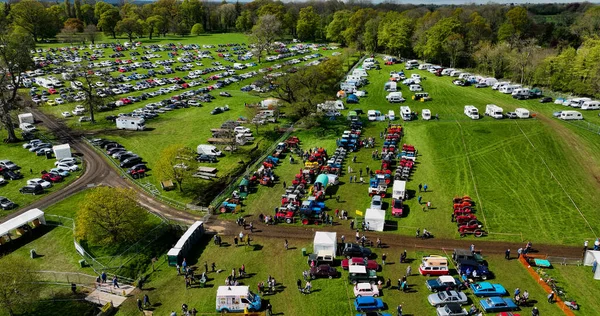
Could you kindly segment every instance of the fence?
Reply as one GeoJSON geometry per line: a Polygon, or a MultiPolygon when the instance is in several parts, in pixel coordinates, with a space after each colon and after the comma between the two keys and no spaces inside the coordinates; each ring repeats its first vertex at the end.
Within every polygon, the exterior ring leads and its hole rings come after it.
{"type": "Polygon", "coordinates": [[[56,284],[69,284],[73,283],[78,284],[94,284],[97,276],[80,273],[73,272],[47,271],[35,271],[31,273],[38,274],[38,279],[40,282],[44,282],[56,284]]]}
{"type": "Polygon", "coordinates": [[[564,122],[566,122],[577,127],[591,132],[595,134],[600,135],[600,125],[598,125],[582,120],[568,120],[564,122]]]}

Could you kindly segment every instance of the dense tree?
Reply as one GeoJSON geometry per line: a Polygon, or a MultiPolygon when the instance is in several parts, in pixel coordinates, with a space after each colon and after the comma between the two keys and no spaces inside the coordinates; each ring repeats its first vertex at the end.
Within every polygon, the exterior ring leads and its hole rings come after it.
{"type": "Polygon", "coordinates": [[[100,19],[103,13],[115,8],[110,4],[102,1],[97,1],[99,2],[96,2],[94,11],[96,19],[100,19]]]}
{"type": "Polygon", "coordinates": [[[387,53],[395,55],[406,55],[410,54],[411,49],[412,21],[405,16],[395,12],[388,12],[384,17],[380,25],[378,32],[378,36],[379,46],[383,47],[384,51],[387,53]]]}
{"type": "Polygon", "coordinates": [[[45,22],[49,20],[46,14],[46,10],[42,4],[36,0],[23,0],[11,6],[10,13],[10,17],[15,25],[27,31],[37,41],[44,27],[46,27],[45,22]]]}
{"type": "Polygon", "coordinates": [[[578,17],[576,21],[571,28],[574,33],[582,37],[589,36],[597,36],[600,32],[600,6],[596,6],[589,9],[582,15],[578,17]]]}
{"type": "Polygon", "coordinates": [[[489,40],[492,33],[491,27],[487,20],[481,16],[478,12],[473,12],[470,17],[470,21],[466,25],[466,31],[467,41],[471,43],[471,45],[475,45],[482,41],[489,40]]]}
{"type": "Polygon", "coordinates": [[[84,26],[84,22],[76,18],[70,18],[64,22],[64,27],[76,30],[78,32],[83,32],[84,26]]]}
{"type": "Polygon", "coordinates": [[[205,32],[202,24],[201,23],[198,23],[194,24],[191,30],[191,32],[192,34],[197,36],[204,33],[205,32]]]}
{"type": "Polygon", "coordinates": [[[463,52],[465,48],[464,38],[463,38],[462,34],[457,33],[453,33],[448,36],[445,40],[443,44],[443,50],[447,53],[450,60],[450,67],[455,67],[457,64],[457,60],[463,52]]]}
{"type": "Polygon", "coordinates": [[[452,34],[461,32],[461,25],[459,20],[455,17],[448,17],[440,20],[425,33],[426,38],[424,43],[415,47],[415,49],[421,58],[428,61],[432,61],[442,63],[449,60],[444,52],[444,47],[447,41],[452,34]]]}
{"type": "Polygon", "coordinates": [[[275,2],[271,3],[268,3],[263,5],[257,10],[257,14],[259,17],[265,15],[273,15],[281,22],[283,22],[284,16],[286,12],[286,8],[284,7],[283,3],[279,2],[275,2]]]}
{"type": "Polygon", "coordinates": [[[320,18],[318,14],[314,10],[313,6],[309,6],[301,9],[300,11],[296,29],[297,29],[297,34],[299,39],[302,40],[315,39],[319,26],[320,18]]]}
{"type": "Polygon", "coordinates": [[[81,6],[81,0],[74,0],[74,15],[76,19],[82,20],[83,19],[82,15],[81,6]]]}
{"type": "Polygon", "coordinates": [[[237,30],[244,32],[250,31],[252,29],[253,23],[252,12],[248,10],[243,10],[236,20],[236,24],[235,25],[237,30]]]}
{"type": "Polygon", "coordinates": [[[0,308],[4,310],[8,315],[24,315],[28,313],[33,305],[39,298],[41,289],[40,284],[39,274],[35,273],[36,267],[31,260],[23,256],[7,256],[2,259],[2,273],[0,273],[0,308]]]}
{"type": "Polygon", "coordinates": [[[86,3],[81,6],[81,18],[79,19],[83,20],[86,25],[98,23],[94,13],[94,7],[91,5],[86,3]]]}
{"type": "Polygon", "coordinates": [[[234,4],[221,4],[217,9],[217,13],[219,17],[219,23],[222,30],[227,30],[231,27],[235,27],[237,16],[237,12],[234,4]]]}
{"type": "Polygon", "coordinates": [[[141,35],[143,32],[143,27],[137,19],[133,18],[127,18],[125,19],[117,22],[117,24],[114,31],[120,34],[125,34],[127,35],[130,42],[134,40],[133,39],[134,34],[141,35]]]}
{"type": "Polygon", "coordinates": [[[525,38],[528,33],[530,29],[531,23],[526,9],[522,7],[516,6],[508,11],[506,14],[506,20],[500,27],[498,31],[498,39],[501,41],[506,41],[512,46],[517,45],[521,40],[525,38]]]}
{"type": "Polygon", "coordinates": [[[249,40],[254,45],[258,58],[259,64],[261,60],[261,56],[264,51],[269,52],[274,42],[280,37],[281,33],[281,23],[276,16],[272,15],[263,15],[259,17],[258,21],[252,30],[249,40]]]}
{"type": "Polygon", "coordinates": [[[366,23],[365,27],[365,31],[363,37],[364,46],[367,52],[374,53],[378,50],[378,31],[381,19],[379,17],[370,20],[366,23]]]}
{"type": "Polygon", "coordinates": [[[162,180],[173,180],[178,184],[179,192],[183,191],[183,182],[192,179],[192,175],[196,170],[196,159],[195,161],[196,154],[192,149],[181,145],[175,144],[164,149],[160,154],[155,168],[158,178],[162,180]]]}
{"type": "Polygon", "coordinates": [[[76,219],[76,236],[80,239],[88,241],[90,244],[101,245],[112,245],[130,242],[134,241],[142,235],[148,226],[148,212],[138,205],[136,199],[137,194],[131,189],[127,189],[107,187],[98,187],[91,190],[79,206],[76,219]]]}
{"type": "Polygon", "coordinates": [[[116,29],[117,25],[120,20],[120,16],[119,12],[116,8],[112,8],[102,13],[99,19],[97,27],[99,27],[105,34],[113,36],[116,40],[116,29]]]}
{"type": "Polygon", "coordinates": [[[91,24],[88,24],[85,28],[83,32],[84,34],[84,38],[88,41],[89,41],[93,44],[95,44],[95,42],[98,38],[99,36],[98,31],[95,25],[91,24]]]}
{"type": "Polygon", "coordinates": [[[353,45],[359,49],[364,49],[362,37],[364,34],[366,22],[372,18],[376,17],[377,13],[374,9],[368,8],[356,10],[349,20],[348,27],[342,33],[346,41],[349,45],[353,45]]]}
{"type": "Polygon", "coordinates": [[[348,27],[349,21],[352,14],[349,10],[342,10],[337,12],[333,15],[333,19],[327,27],[326,39],[339,43],[343,46],[347,44],[344,35],[343,37],[343,33],[348,27]]]}
{"type": "Polygon", "coordinates": [[[160,33],[160,26],[164,25],[165,23],[164,19],[162,16],[158,15],[155,15],[151,16],[146,19],[147,31],[148,34],[150,39],[152,39],[153,35],[156,32],[160,33]]]}

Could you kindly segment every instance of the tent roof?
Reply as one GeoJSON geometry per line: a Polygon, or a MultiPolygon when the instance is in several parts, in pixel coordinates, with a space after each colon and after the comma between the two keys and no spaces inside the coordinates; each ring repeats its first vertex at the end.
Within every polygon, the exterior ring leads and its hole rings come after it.
{"type": "Polygon", "coordinates": [[[7,234],[12,230],[24,225],[36,219],[40,218],[44,216],[44,212],[39,209],[35,208],[30,210],[11,219],[5,222],[0,224],[0,236],[3,236],[7,234]]]}
{"type": "Polygon", "coordinates": [[[249,290],[249,286],[219,286],[217,294],[217,297],[224,296],[239,296],[248,294],[249,290]]]}
{"type": "Polygon", "coordinates": [[[172,248],[177,248],[182,249],[185,244],[185,243],[198,227],[204,223],[201,221],[196,221],[193,225],[188,228],[188,229],[178,241],[174,247],[172,248]]]}
{"type": "Polygon", "coordinates": [[[53,150],[69,149],[70,151],[70,145],[68,144],[59,144],[61,145],[57,145],[53,146],[53,150]]]}
{"type": "Polygon", "coordinates": [[[337,243],[337,233],[335,232],[316,232],[315,235],[314,240],[314,244],[332,244],[336,245],[337,243]]]}
{"type": "Polygon", "coordinates": [[[385,218],[385,210],[369,209],[367,209],[365,213],[365,220],[367,219],[384,220],[385,218]]]}

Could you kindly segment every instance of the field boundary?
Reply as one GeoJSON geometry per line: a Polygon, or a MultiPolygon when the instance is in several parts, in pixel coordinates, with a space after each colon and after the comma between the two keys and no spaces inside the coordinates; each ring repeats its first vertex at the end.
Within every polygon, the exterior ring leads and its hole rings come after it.
{"type": "Polygon", "coordinates": [[[515,123],[521,132],[530,144],[534,150],[534,151],[541,160],[546,168],[550,173],[551,177],[556,181],[562,190],[574,206],[580,215],[596,238],[598,237],[592,226],[584,215],[568,192],[566,190],[560,181],[556,177],[548,165],[543,157],[537,152],[537,148],[535,146],[520,126],[515,119],[515,123]]]}

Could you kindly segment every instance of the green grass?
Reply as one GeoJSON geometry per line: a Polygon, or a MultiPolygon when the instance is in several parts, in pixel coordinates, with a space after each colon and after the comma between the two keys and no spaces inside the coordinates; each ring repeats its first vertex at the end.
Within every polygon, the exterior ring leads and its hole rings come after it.
{"type": "MultiPolygon", "coordinates": [[[[254,291],[258,282],[266,280],[270,274],[281,284],[279,293],[264,296],[273,306],[273,312],[288,315],[354,315],[352,286],[347,281],[348,273],[344,271],[341,278],[331,280],[327,279],[317,279],[313,283],[314,294],[302,295],[296,290],[296,280],[302,277],[302,271],[308,269],[307,258],[301,256],[301,248],[307,248],[310,252],[312,247],[309,243],[290,240],[290,250],[283,251],[283,241],[276,239],[264,239],[256,235],[254,244],[259,245],[255,248],[229,246],[222,248],[215,246],[206,239],[204,243],[195,247],[194,252],[187,257],[188,262],[197,267],[200,272],[204,271],[204,262],[208,261],[209,269],[212,262],[216,263],[217,269],[223,269],[223,273],[209,273],[209,287],[185,289],[183,277],[177,275],[174,267],[168,267],[164,260],[156,273],[152,275],[146,286],[151,289],[138,294],[139,298],[148,293],[155,313],[164,314],[172,310],[179,311],[181,304],[185,303],[203,313],[214,313],[216,291],[233,268],[238,269],[243,263],[251,277],[242,281],[254,291]]],[[[496,277],[493,281],[501,283],[511,292],[517,287],[529,290],[531,300],[542,302],[536,305],[544,315],[558,315],[559,311],[555,306],[544,303],[545,294],[516,259],[508,262],[499,256],[486,257],[496,277]]],[[[386,304],[388,312],[394,312],[397,305],[402,303],[405,314],[414,315],[430,315],[436,312],[427,302],[427,297],[430,293],[425,286],[426,277],[419,276],[417,270],[419,259],[411,263],[413,275],[408,278],[410,289],[409,293],[401,293],[394,289],[383,289],[381,297],[386,304]]],[[[397,261],[402,249],[385,248],[388,258],[388,263],[378,275],[384,280],[391,279],[393,288],[397,283],[397,279],[403,276],[406,270],[407,264],[399,264],[397,261]]],[[[138,313],[134,298],[127,301],[119,311],[119,315],[133,315],[138,313]]],[[[408,248],[408,259],[416,259],[427,254],[408,248]]],[[[478,299],[469,294],[470,299],[478,306],[478,299]]],[[[521,314],[526,315],[530,312],[531,308],[524,308],[521,314]]],[[[378,249],[376,253],[380,257],[382,250],[378,249]]]]}
{"type": "Polygon", "coordinates": [[[576,312],[579,314],[592,315],[600,315],[600,303],[589,293],[597,293],[600,289],[600,281],[593,279],[593,274],[591,271],[591,267],[586,266],[564,265],[556,265],[551,269],[544,270],[556,281],[557,286],[562,287],[566,293],[566,297],[570,299],[575,299],[580,306],[580,312],[576,312]]]}
{"type": "MultiPolygon", "coordinates": [[[[0,195],[6,197],[18,205],[18,209],[24,207],[36,200],[41,198],[50,193],[59,190],[77,178],[81,173],[81,171],[74,172],[65,178],[63,182],[54,183],[52,187],[46,190],[42,195],[20,194],[19,189],[26,185],[27,180],[35,178],[41,178],[41,171],[46,170],[48,171],[54,167],[55,159],[48,159],[44,156],[37,156],[22,147],[23,142],[18,143],[8,144],[4,143],[0,144],[0,160],[8,159],[21,167],[20,172],[24,175],[23,179],[17,180],[10,180],[6,179],[8,183],[0,188],[0,195]]],[[[13,210],[0,210],[0,218],[15,211],[13,210]]],[[[56,144],[56,142],[53,137],[40,131],[40,135],[45,137],[56,144]]],[[[0,138],[3,139],[6,137],[6,130],[0,131],[0,138]]]]}

